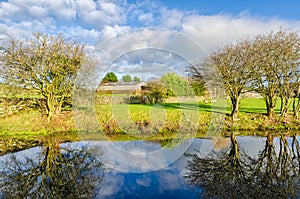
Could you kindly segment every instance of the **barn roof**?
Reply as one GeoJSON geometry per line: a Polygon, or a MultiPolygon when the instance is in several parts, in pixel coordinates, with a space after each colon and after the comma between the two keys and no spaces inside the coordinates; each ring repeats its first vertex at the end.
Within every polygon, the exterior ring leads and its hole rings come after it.
{"type": "Polygon", "coordinates": [[[141,85],[139,84],[144,85],[147,83],[143,82],[107,82],[109,83],[105,83],[100,86],[125,86],[136,85],[141,85]]]}
{"type": "Polygon", "coordinates": [[[108,83],[107,83],[100,85],[99,90],[110,90],[114,91],[119,90],[142,90],[142,86],[146,86],[148,84],[144,82],[110,82],[108,83]]]}

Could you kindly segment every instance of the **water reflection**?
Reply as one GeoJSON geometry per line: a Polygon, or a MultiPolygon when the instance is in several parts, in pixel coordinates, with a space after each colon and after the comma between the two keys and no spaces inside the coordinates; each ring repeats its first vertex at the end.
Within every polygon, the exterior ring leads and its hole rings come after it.
{"type": "Polygon", "coordinates": [[[204,156],[199,152],[186,155],[191,159],[187,161],[187,171],[184,177],[188,183],[194,187],[202,187],[203,191],[200,197],[211,198],[268,198],[272,197],[281,198],[295,198],[299,197],[299,168],[300,164],[299,157],[299,143],[296,136],[289,138],[283,135],[278,140],[278,147],[275,147],[273,134],[269,133],[265,141],[265,145],[261,152],[255,157],[248,155],[245,151],[240,148],[235,134],[231,134],[231,145],[227,150],[223,150],[219,152],[213,152],[208,155],[204,156]]]}
{"type": "Polygon", "coordinates": [[[92,198],[98,191],[102,184],[104,177],[104,172],[103,163],[92,154],[95,154],[86,148],[68,150],[67,148],[62,148],[57,141],[50,140],[42,150],[37,157],[17,157],[13,155],[6,161],[5,166],[7,168],[0,172],[0,191],[3,198],[92,198]]]}
{"type": "Polygon", "coordinates": [[[0,156],[0,198],[125,198],[232,198],[250,198],[254,197],[261,198],[294,198],[299,197],[299,177],[300,153],[299,144],[296,136],[288,137],[284,136],[276,137],[270,133],[266,138],[258,137],[236,137],[233,133],[230,138],[216,139],[201,139],[187,140],[175,139],[148,141],[112,142],[86,141],[60,144],[55,140],[50,140],[42,147],[37,147],[17,153],[0,156]],[[187,148],[187,156],[180,156],[175,162],[170,154],[179,154],[187,148]],[[148,156],[147,153],[162,150],[159,155],[148,156]],[[111,150],[112,145],[127,150],[111,150]],[[133,156],[128,156],[129,151],[133,156]],[[119,168],[114,166],[120,164],[119,168]],[[122,166],[123,170],[118,170],[122,166]]]}

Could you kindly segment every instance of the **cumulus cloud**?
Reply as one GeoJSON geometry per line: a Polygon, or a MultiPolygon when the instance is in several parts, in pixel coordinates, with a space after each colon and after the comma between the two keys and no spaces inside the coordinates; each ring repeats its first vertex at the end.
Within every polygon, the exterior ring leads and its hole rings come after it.
{"type": "Polygon", "coordinates": [[[112,26],[108,25],[105,25],[102,31],[102,38],[104,39],[108,39],[114,37],[123,32],[125,32],[131,29],[129,28],[131,27],[126,26],[122,26],[116,25],[112,26]]]}
{"type": "Polygon", "coordinates": [[[120,74],[125,73],[129,73],[133,75],[140,76],[142,75],[146,80],[153,77],[159,77],[168,72],[175,72],[181,75],[184,75],[187,68],[190,64],[196,64],[199,58],[207,54],[206,53],[205,49],[189,38],[179,32],[176,32],[164,29],[154,28],[145,28],[141,29],[136,29],[123,33],[100,44],[96,46],[95,53],[103,63],[99,66],[98,71],[103,71],[104,67],[108,71],[114,71],[120,74]]]}
{"type": "Polygon", "coordinates": [[[180,73],[179,69],[186,64],[170,54],[181,56],[183,60],[190,60],[196,57],[200,60],[210,52],[232,41],[245,37],[267,32],[281,28],[300,29],[300,21],[291,21],[274,18],[255,17],[248,13],[241,12],[241,14],[233,16],[228,14],[202,15],[193,11],[183,11],[179,9],[170,9],[158,1],[139,1],[132,3],[122,0],[87,0],[83,1],[75,0],[30,0],[26,1],[20,0],[10,0],[0,3],[0,38],[4,35],[11,35],[21,37],[29,36],[32,32],[55,33],[61,32],[68,36],[93,45],[96,54],[105,65],[98,67],[102,71],[109,66],[118,73],[130,72],[138,75],[151,76],[144,72],[152,69],[153,76],[159,76],[165,71],[174,71],[180,73]],[[150,53],[141,54],[138,63],[136,56],[123,56],[132,51],[139,51],[153,47],[164,50],[171,51],[163,56],[150,53]],[[154,31],[150,28],[144,28],[145,26],[150,27],[166,28],[178,31],[196,42],[191,45],[185,37],[165,31],[154,31]],[[135,32],[134,28],[142,28],[135,32]]]}
{"type": "Polygon", "coordinates": [[[71,36],[76,35],[77,38],[85,39],[89,40],[91,35],[91,40],[95,41],[94,36],[106,36],[107,32],[107,27],[112,27],[116,29],[123,24],[126,18],[123,9],[123,4],[119,4],[116,2],[87,0],[83,1],[71,0],[53,0],[49,1],[45,0],[30,0],[26,1],[20,0],[9,0],[6,2],[0,2],[0,18],[1,34],[4,34],[20,36],[27,36],[31,34],[31,32],[45,32],[50,33],[65,32],[71,36]],[[81,30],[78,32],[71,33],[75,30],[81,30]],[[101,35],[97,33],[101,31],[101,35]]]}
{"type": "Polygon", "coordinates": [[[274,18],[269,19],[259,18],[252,17],[243,15],[239,16],[221,15],[214,15],[210,16],[200,15],[193,15],[185,17],[185,18],[182,24],[182,32],[190,36],[195,39],[201,44],[206,47],[208,51],[213,49],[214,50],[219,47],[228,43],[235,40],[246,37],[250,37],[254,35],[268,32],[272,30],[278,30],[279,28],[296,29],[300,29],[300,22],[294,21],[287,21],[274,18]]]}
{"type": "MultiPolygon", "coordinates": [[[[94,31],[100,38],[96,41],[103,40],[108,37],[112,37],[133,27],[152,26],[179,30],[194,38],[199,42],[210,48],[215,48],[221,44],[225,43],[249,34],[254,34],[263,32],[280,27],[299,28],[299,22],[295,21],[294,22],[277,19],[266,19],[254,17],[248,14],[242,13],[237,16],[223,15],[221,14],[208,16],[196,14],[195,11],[183,11],[176,9],[170,9],[158,1],[138,1],[134,3],[130,3],[123,0],[107,1],[100,0],[96,1],[90,0],[81,1],[75,0],[53,0],[49,1],[45,0],[30,0],[26,1],[20,0],[7,0],[9,1],[0,3],[0,25],[7,28],[1,28],[0,33],[22,35],[15,32],[29,33],[33,31],[44,32],[52,32],[52,33],[65,31],[69,33],[78,27],[82,30],[76,35],[84,39],[88,39],[94,31]]],[[[92,38],[95,42],[95,37],[92,38]]],[[[69,35],[75,35],[75,33],[69,35]]]]}
{"type": "Polygon", "coordinates": [[[185,74],[186,67],[190,64],[185,60],[179,56],[170,52],[160,49],[142,49],[140,50],[132,51],[122,56],[117,59],[109,66],[109,70],[115,71],[120,76],[126,74],[130,74],[136,76],[143,77],[144,80],[147,80],[151,78],[157,78],[164,74],[168,72],[175,72],[181,75],[185,74]]]}
{"type": "Polygon", "coordinates": [[[170,28],[174,28],[181,27],[183,16],[184,18],[185,13],[175,9],[170,10],[166,8],[163,8],[162,11],[163,14],[161,19],[161,23],[163,27],[170,28]]]}
{"type": "Polygon", "coordinates": [[[153,21],[153,14],[151,13],[144,13],[146,14],[142,14],[138,16],[138,20],[141,22],[152,23],[153,21]]]}
{"type": "Polygon", "coordinates": [[[120,11],[115,4],[106,2],[102,3],[100,5],[103,11],[109,15],[119,15],[119,11],[120,11]]]}
{"type": "Polygon", "coordinates": [[[99,40],[102,36],[102,32],[95,29],[87,29],[77,25],[75,26],[70,27],[66,26],[62,26],[60,29],[60,31],[64,33],[66,35],[76,40],[79,40],[83,42],[83,43],[87,43],[88,42],[90,44],[95,42],[99,40]]]}

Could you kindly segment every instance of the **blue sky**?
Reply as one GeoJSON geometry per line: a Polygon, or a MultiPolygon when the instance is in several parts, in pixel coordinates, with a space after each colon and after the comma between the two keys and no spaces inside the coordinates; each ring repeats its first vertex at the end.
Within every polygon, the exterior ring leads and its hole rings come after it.
{"type": "MultiPolygon", "coordinates": [[[[139,27],[161,27],[179,30],[184,32],[184,26],[196,21],[198,16],[198,23],[193,23],[193,25],[206,26],[200,19],[208,17],[210,23],[222,23],[225,27],[229,23],[238,20],[245,20],[253,26],[265,24],[275,28],[279,26],[290,28],[292,27],[297,29],[300,19],[299,9],[300,7],[300,1],[294,0],[284,0],[280,1],[274,0],[192,0],[145,0],[100,0],[98,1],[92,0],[12,0],[4,1],[2,0],[0,4],[0,33],[20,36],[32,32],[47,32],[51,33],[62,32],[71,36],[79,37],[85,40],[97,41],[129,29],[139,27]]],[[[248,27],[244,32],[248,34],[250,32],[248,27]]]]}
{"type": "Polygon", "coordinates": [[[300,18],[299,10],[300,6],[300,1],[296,0],[235,0],[193,0],[189,1],[179,0],[178,1],[174,0],[162,0],[163,4],[168,5],[168,7],[183,10],[197,10],[198,14],[208,15],[212,15],[220,13],[238,15],[241,13],[248,13],[249,15],[265,17],[275,17],[289,19],[299,20],[300,18]]]}
{"type": "MultiPolygon", "coordinates": [[[[272,30],[285,29],[290,30],[299,31],[300,27],[300,15],[298,11],[300,7],[300,1],[296,0],[283,0],[281,1],[271,0],[160,0],[52,0],[8,0],[0,2],[0,37],[12,36],[17,37],[29,37],[34,32],[39,32],[52,34],[63,33],[65,36],[70,37],[88,44],[92,49],[97,47],[100,43],[116,36],[138,28],[146,29],[152,27],[174,30],[186,35],[199,43],[208,51],[215,50],[223,45],[241,38],[268,32],[272,30]]],[[[150,37],[151,34],[145,32],[146,35],[141,35],[140,38],[130,38],[130,42],[126,41],[126,45],[137,46],[143,46],[140,39],[150,37]]],[[[131,64],[130,60],[117,60],[118,63],[124,62],[126,66],[131,64]]],[[[162,39],[158,43],[166,39],[162,36],[157,36],[155,40],[162,39]]],[[[133,69],[127,68],[122,71],[134,72],[134,66],[133,69]]],[[[165,56],[170,60],[170,55],[165,52],[165,56]]],[[[110,48],[105,50],[110,53],[110,48]]],[[[114,45],[120,45],[118,41],[114,45]]],[[[127,48],[127,46],[122,46],[122,48],[127,48]]]]}

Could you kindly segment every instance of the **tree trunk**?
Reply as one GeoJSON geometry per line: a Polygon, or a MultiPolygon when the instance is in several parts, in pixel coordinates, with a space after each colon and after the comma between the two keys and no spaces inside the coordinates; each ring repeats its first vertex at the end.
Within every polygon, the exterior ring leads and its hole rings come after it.
{"type": "Polygon", "coordinates": [[[283,96],[280,96],[281,101],[280,108],[280,112],[282,115],[284,105],[284,101],[283,96]]]}
{"type": "Polygon", "coordinates": [[[240,98],[238,97],[231,97],[231,101],[232,107],[231,116],[233,121],[238,119],[239,109],[240,98]]]}
{"type": "Polygon", "coordinates": [[[49,123],[51,119],[52,119],[54,115],[58,114],[61,110],[60,104],[58,103],[52,94],[53,93],[48,93],[50,94],[46,95],[47,99],[46,97],[46,107],[47,119],[49,123]]]}
{"type": "Polygon", "coordinates": [[[52,118],[54,114],[54,107],[50,99],[47,99],[46,102],[46,110],[47,108],[46,112],[47,116],[47,120],[50,121],[52,118]]]}
{"type": "Polygon", "coordinates": [[[267,139],[266,144],[268,147],[272,147],[274,143],[274,138],[273,133],[269,132],[267,136],[267,139]]]}
{"type": "Polygon", "coordinates": [[[275,114],[274,107],[269,107],[267,110],[267,115],[270,120],[272,120],[274,118],[275,114]]]}
{"type": "Polygon", "coordinates": [[[231,133],[231,136],[230,136],[232,147],[230,151],[230,155],[234,156],[237,160],[240,160],[239,151],[239,149],[237,139],[235,135],[235,133],[231,133]]]}
{"type": "Polygon", "coordinates": [[[298,98],[294,98],[293,105],[293,113],[294,117],[298,119],[299,117],[300,102],[300,99],[298,98]]]}
{"type": "Polygon", "coordinates": [[[289,110],[290,102],[289,98],[283,97],[281,97],[281,116],[285,118],[289,110]]]}
{"type": "Polygon", "coordinates": [[[275,113],[274,109],[276,104],[275,103],[273,100],[273,99],[268,100],[270,101],[266,100],[267,114],[268,118],[271,120],[274,118],[275,114],[275,113]]]}

